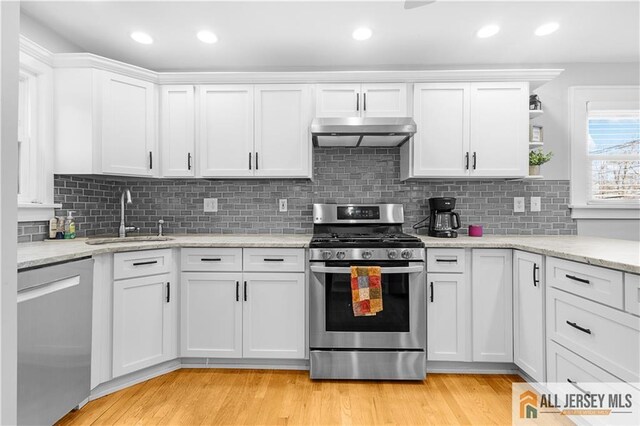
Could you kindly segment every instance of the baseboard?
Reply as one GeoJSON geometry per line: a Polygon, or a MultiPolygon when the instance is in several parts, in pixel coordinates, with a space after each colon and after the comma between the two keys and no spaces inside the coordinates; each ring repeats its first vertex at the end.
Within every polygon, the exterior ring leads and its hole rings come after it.
{"type": "Polygon", "coordinates": [[[101,384],[94,388],[90,394],[89,400],[97,399],[120,390],[145,381],[182,368],[179,358],[131,373],[111,380],[101,384]]]}
{"type": "Polygon", "coordinates": [[[427,361],[426,366],[427,373],[467,374],[520,374],[520,370],[514,363],[473,362],[434,361],[427,361]]]}
{"type": "Polygon", "coordinates": [[[305,359],[229,359],[207,358],[181,358],[181,368],[218,368],[247,369],[282,370],[294,370],[309,371],[309,360],[305,359]]]}

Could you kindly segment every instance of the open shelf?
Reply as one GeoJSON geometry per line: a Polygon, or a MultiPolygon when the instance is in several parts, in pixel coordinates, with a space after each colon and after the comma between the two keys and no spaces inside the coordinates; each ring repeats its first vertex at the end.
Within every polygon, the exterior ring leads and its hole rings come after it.
{"type": "Polygon", "coordinates": [[[529,110],[529,116],[530,118],[534,118],[539,116],[543,114],[545,112],[542,110],[529,110]]]}
{"type": "Polygon", "coordinates": [[[529,142],[529,147],[530,149],[537,148],[544,146],[544,142],[529,142]]]}

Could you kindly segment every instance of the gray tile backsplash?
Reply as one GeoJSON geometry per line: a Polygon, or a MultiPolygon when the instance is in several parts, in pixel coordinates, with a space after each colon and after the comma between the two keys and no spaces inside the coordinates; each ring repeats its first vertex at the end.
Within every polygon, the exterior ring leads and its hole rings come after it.
{"type": "MultiPolygon", "coordinates": [[[[396,202],[405,204],[406,228],[410,231],[411,225],[428,214],[427,199],[436,196],[452,196],[458,199],[456,210],[460,213],[464,228],[471,223],[483,224],[486,234],[541,235],[570,235],[576,233],[576,223],[569,217],[569,181],[439,180],[401,182],[399,178],[400,153],[398,148],[326,148],[314,150],[314,180],[297,179],[215,180],[193,179],[123,179],[58,175],[55,179],[55,202],[64,205],[57,215],[65,215],[68,210],[76,210],[77,236],[116,235],[119,223],[119,190],[125,186],[132,188],[133,204],[127,206],[127,224],[141,227],[141,233],[156,233],[158,219],[165,219],[165,233],[195,234],[200,233],[244,233],[303,234],[312,232],[311,204],[336,202],[371,203],[396,202]],[[529,211],[529,196],[542,196],[542,212],[513,213],[513,197],[527,197],[526,206],[529,211]],[[203,198],[218,198],[219,212],[203,213],[203,198]],[[278,212],[278,201],[281,197],[288,199],[288,212],[278,212]]],[[[19,242],[45,238],[40,228],[41,223],[19,224],[19,242]]]]}

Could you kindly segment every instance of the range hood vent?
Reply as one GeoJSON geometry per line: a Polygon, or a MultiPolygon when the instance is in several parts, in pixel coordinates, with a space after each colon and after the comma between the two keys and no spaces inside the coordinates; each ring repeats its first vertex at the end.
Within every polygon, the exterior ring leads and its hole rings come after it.
{"type": "Polygon", "coordinates": [[[314,147],[397,147],[402,145],[406,142],[416,133],[417,127],[415,121],[409,117],[378,117],[362,118],[352,117],[350,118],[317,118],[312,121],[311,126],[312,139],[314,147]]]}

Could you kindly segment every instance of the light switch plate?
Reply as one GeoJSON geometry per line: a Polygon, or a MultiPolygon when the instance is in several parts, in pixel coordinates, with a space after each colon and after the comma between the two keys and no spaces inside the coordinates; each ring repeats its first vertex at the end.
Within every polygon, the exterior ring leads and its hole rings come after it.
{"type": "Polygon", "coordinates": [[[531,197],[530,200],[530,208],[531,212],[540,212],[541,210],[541,197],[531,197]]]}
{"type": "Polygon", "coordinates": [[[279,199],[279,211],[282,212],[287,212],[288,208],[287,203],[287,199],[279,199]]]}
{"type": "Polygon", "coordinates": [[[525,212],[525,198],[523,197],[514,197],[514,212],[518,213],[523,212],[525,212]]]}
{"type": "Polygon", "coordinates": [[[218,199],[216,198],[205,198],[204,201],[204,212],[217,212],[218,210],[218,199]]]}

